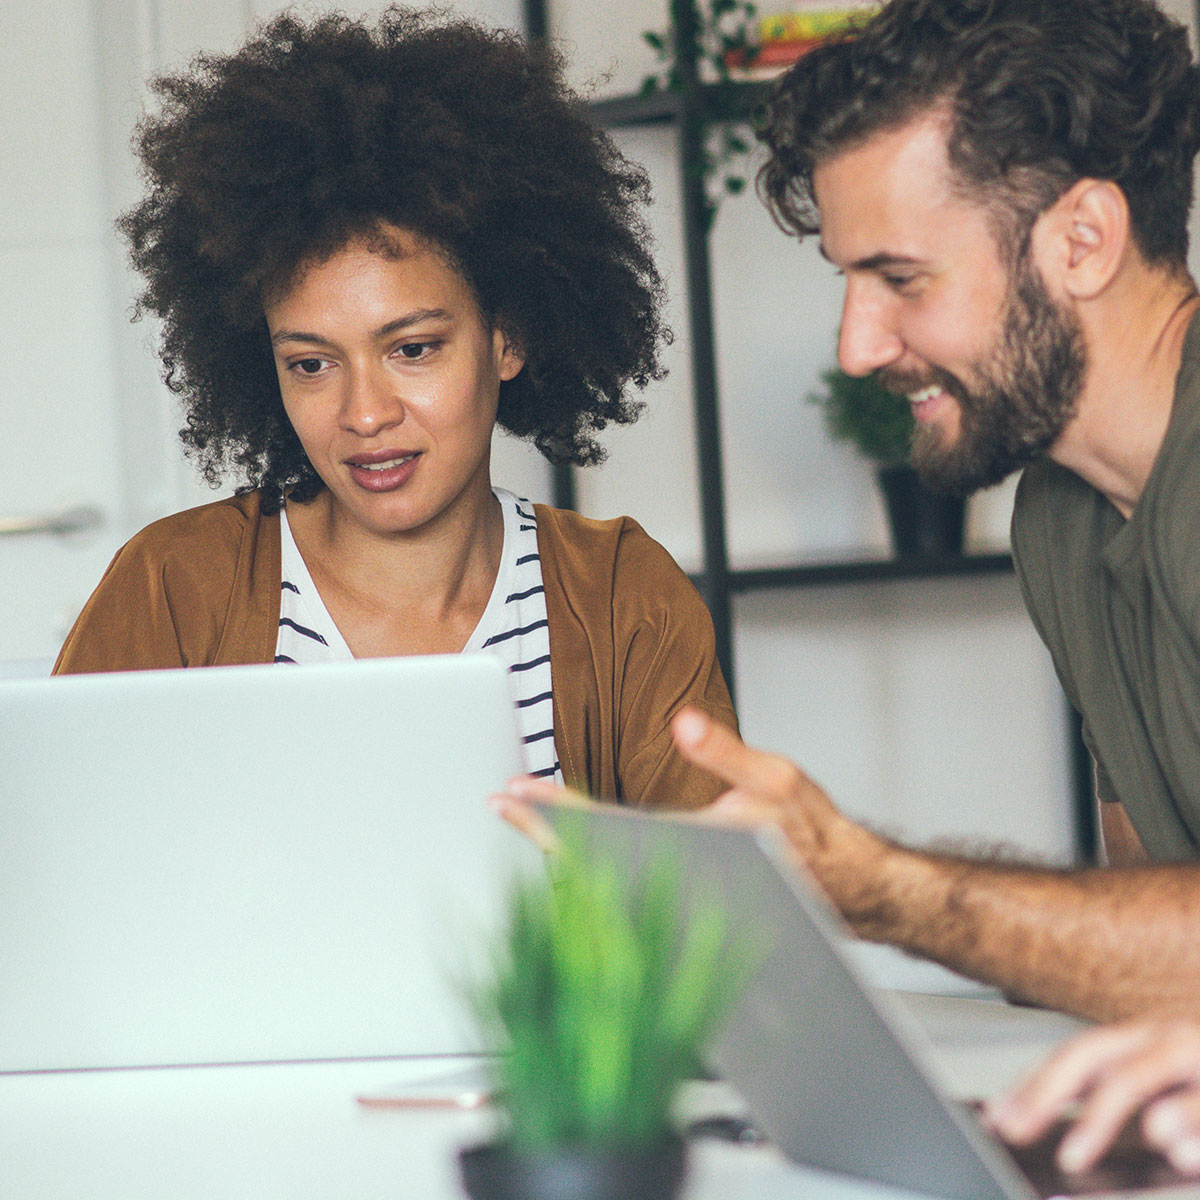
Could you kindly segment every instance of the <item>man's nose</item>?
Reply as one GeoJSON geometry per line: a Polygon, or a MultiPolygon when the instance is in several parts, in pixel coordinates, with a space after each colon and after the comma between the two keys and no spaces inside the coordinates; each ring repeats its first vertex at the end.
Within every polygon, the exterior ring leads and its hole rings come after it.
{"type": "Polygon", "coordinates": [[[849,281],[846,288],[838,346],[838,363],[849,376],[864,376],[892,364],[902,355],[904,347],[889,318],[888,307],[868,289],[854,281],[849,281]]]}

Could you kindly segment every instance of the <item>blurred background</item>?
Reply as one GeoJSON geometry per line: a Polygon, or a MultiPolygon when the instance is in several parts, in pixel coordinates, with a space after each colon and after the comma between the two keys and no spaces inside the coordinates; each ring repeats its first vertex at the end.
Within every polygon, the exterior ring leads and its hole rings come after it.
{"type": "MultiPolygon", "coordinates": [[[[0,674],[45,674],[66,631],[118,546],[157,516],[219,497],[197,480],[177,447],[178,414],[159,378],[153,324],[129,322],[134,287],[112,221],[140,192],[129,141],[150,74],[184,64],[196,51],[230,49],[278,6],[263,0],[25,0],[8,8],[0,51],[0,304],[8,351],[0,400],[0,674]]],[[[1075,767],[1064,699],[1009,572],[761,587],[733,596],[730,614],[733,679],[746,740],[790,754],[828,787],[847,810],[904,837],[1008,844],[1051,860],[1068,861],[1080,852],[1072,811],[1075,767]]],[[[799,245],[778,231],[751,189],[722,201],[708,242],[728,564],[735,570],[887,557],[888,535],[872,465],[826,435],[819,410],[805,401],[832,362],[842,287],[812,244],[799,245]]],[[[642,421],[605,437],[610,456],[602,467],[573,473],[577,506],[590,516],[632,514],[693,574],[704,566],[679,162],[673,126],[665,123],[613,130],[622,150],[645,165],[655,185],[652,221],[676,330],[668,377],[648,391],[642,421]]],[[[666,0],[549,0],[547,30],[567,55],[571,82],[594,101],[633,93],[658,63],[642,32],[667,28],[666,0]]],[[[547,465],[524,444],[498,436],[493,478],[533,500],[552,500],[555,484],[547,465]]],[[[1005,551],[1013,488],[1007,485],[971,499],[967,523],[968,552],[1005,551]]],[[[498,26],[525,29],[528,18],[519,0],[470,0],[450,7],[498,26]]],[[[1192,0],[1162,0],[1175,17],[1194,23],[1192,0]]],[[[357,16],[380,6],[345,2],[339,8],[357,16]]]]}

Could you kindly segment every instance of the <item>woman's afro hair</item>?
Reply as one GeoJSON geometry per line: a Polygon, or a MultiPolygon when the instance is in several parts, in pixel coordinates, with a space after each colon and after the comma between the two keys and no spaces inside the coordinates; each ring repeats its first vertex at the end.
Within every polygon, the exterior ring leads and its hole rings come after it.
{"type": "Polygon", "coordinates": [[[185,72],[161,77],[151,84],[162,105],[140,122],[135,141],[148,183],[146,197],[118,222],[145,283],[138,307],[162,319],[164,378],[186,407],[182,440],[212,484],[233,471],[244,486],[263,488],[268,505],[311,498],[323,487],[284,414],[263,312],[264,298],[287,287],[301,269],[391,225],[415,234],[434,246],[471,286],[485,320],[501,329],[525,356],[524,370],[501,387],[497,422],[554,461],[593,464],[604,456],[593,435],[611,422],[631,423],[642,406],[624,393],[662,375],[658,347],[671,336],[661,318],[662,290],[640,209],[650,196],[646,173],[626,160],[590,118],[585,103],[564,84],[556,52],[469,21],[391,7],[369,24],[334,13],[307,22],[288,12],[274,18],[233,55],[200,55],[185,72]]]}

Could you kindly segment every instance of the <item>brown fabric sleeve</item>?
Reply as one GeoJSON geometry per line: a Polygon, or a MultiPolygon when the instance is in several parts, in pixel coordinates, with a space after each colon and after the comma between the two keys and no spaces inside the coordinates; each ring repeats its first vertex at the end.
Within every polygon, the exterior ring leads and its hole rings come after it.
{"type": "Polygon", "coordinates": [[[539,542],[550,627],[556,742],[568,785],[605,799],[672,808],[695,808],[710,802],[725,789],[719,780],[689,763],[675,751],[668,722],[683,705],[696,705],[736,730],[736,718],[716,656],[711,619],[701,599],[669,554],[630,518],[595,522],[574,514],[537,505],[539,542]]]}
{"type": "Polygon", "coordinates": [[[257,497],[252,494],[179,513],[146,527],[117,553],[67,637],[54,668],[56,674],[269,662],[273,658],[279,611],[280,556],[278,518],[261,518],[257,497]]]}

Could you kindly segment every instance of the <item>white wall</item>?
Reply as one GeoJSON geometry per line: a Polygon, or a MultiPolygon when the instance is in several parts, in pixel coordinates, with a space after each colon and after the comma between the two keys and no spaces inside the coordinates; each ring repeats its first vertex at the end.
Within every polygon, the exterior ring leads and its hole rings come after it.
{"type": "MultiPolygon", "coordinates": [[[[102,155],[97,117],[98,95],[91,40],[94,15],[87,0],[42,0],[7,11],[0,46],[0,281],[0,326],[5,332],[5,367],[0,395],[0,517],[22,518],[58,513],[82,504],[112,515],[121,505],[115,409],[115,375],[109,325],[112,301],[107,286],[107,216],[100,184],[102,155]]],[[[99,576],[112,550],[107,539],[93,534],[69,539],[0,538],[0,658],[40,658],[53,653],[72,611],[74,579],[99,576]],[[21,630],[21,639],[7,640],[12,630],[21,630]]]]}
{"type": "MultiPolygon", "coordinates": [[[[797,757],[852,811],[921,840],[948,831],[1005,840],[1056,857],[1069,855],[1068,772],[1062,701],[1046,656],[1032,631],[1011,577],[765,592],[737,602],[736,681],[746,737],[797,757]]],[[[109,459],[107,488],[118,516],[86,566],[85,579],[95,579],[112,545],[157,514],[206,498],[173,446],[178,418],[158,381],[150,328],[126,322],[132,287],[110,219],[138,193],[127,139],[147,72],[177,65],[197,49],[233,46],[251,22],[278,6],[257,0],[24,0],[0,44],[6,86],[0,146],[23,174],[5,193],[0,251],[8,326],[22,331],[9,366],[29,377],[0,401],[0,470],[33,472],[56,443],[11,420],[17,394],[23,407],[82,395],[88,442],[109,459]]],[[[751,195],[724,203],[713,237],[715,302],[731,552],[737,565],[760,565],[885,549],[882,513],[868,468],[849,451],[828,443],[805,397],[832,356],[841,286],[811,247],[784,240],[751,195]]],[[[618,135],[624,150],[647,165],[656,189],[653,223],[678,340],[667,354],[672,374],[649,391],[643,421],[609,436],[610,462],[580,478],[582,508],[597,515],[632,512],[691,570],[699,564],[699,530],[689,393],[676,164],[669,130],[644,130],[618,135]]],[[[570,55],[572,80],[598,95],[631,90],[653,63],[639,33],[665,25],[664,0],[552,0],[551,27],[570,55]]],[[[495,477],[537,498],[549,497],[549,473],[525,447],[500,438],[495,477]]],[[[1005,488],[974,501],[969,530],[976,546],[1004,544],[1012,489],[1005,488]]],[[[498,24],[518,24],[519,0],[480,0],[455,6],[498,24]]],[[[1167,0],[1167,8],[1190,17],[1190,0],[1167,0]]],[[[0,607],[17,605],[0,578],[0,607]]],[[[356,13],[378,6],[342,4],[356,13]]]]}

